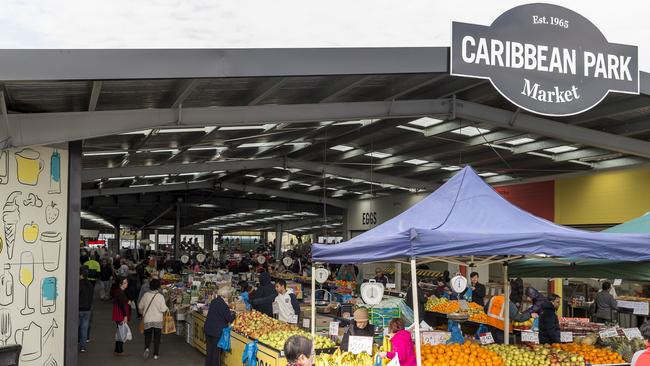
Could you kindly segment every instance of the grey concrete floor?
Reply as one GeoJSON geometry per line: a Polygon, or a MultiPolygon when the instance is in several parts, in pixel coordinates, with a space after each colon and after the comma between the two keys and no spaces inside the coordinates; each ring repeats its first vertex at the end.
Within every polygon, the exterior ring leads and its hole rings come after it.
{"type": "Polygon", "coordinates": [[[185,342],[185,338],[175,335],[162,335],[160,349],[160,357],[157,361],[152,358],[145,360],[142,355],[144,350],[144,336],[138,332],[139,319],[131,320],[129,325],[133,333],[134,339],[123,346],[127,356],[121,357],[113,357],[115,329],[115,323],[111,321],[112,311],[112,302],[100,301],[98,292],[96,293],[91,328],[90,341],[87,346],[87,352],[79,354],[79,366],[126,366],[146,364],[164,366],[178,365],[191,366],[204,366],[204,355],[185,342]]]}

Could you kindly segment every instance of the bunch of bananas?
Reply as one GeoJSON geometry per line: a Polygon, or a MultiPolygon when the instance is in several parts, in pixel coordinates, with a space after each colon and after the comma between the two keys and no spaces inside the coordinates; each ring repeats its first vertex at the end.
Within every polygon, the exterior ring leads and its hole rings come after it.
{"type": "Polygon", "coordinates": [[[315,366],[374,366],[374,361],[372,356],[364,352],[356,355],[349,352],[342,352],[339,347],[333,354],[321,354],[316,356],[315,361],[315,366]]]}

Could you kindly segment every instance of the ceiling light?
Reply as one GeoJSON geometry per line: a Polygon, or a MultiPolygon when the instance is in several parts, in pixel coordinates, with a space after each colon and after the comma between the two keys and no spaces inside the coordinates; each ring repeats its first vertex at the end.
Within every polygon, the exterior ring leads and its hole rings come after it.
{"type": "Polygon", "coordinates": [[[391,156],[391,154],[380,152],[370,152],[372,153],[367,153],[363,155],[365,156],[381,159],[386,158],[391,156]]]}
{"type": "Polygon", "coordinates": [[[273,181],[280,182],[287,182],[288,180],[283,178],[275,177],[270,179],[273,181]]]}
{"type": "Polygon", "coordinates": [[[153,131],[150,129],[147,129],[143,130],[134,131],[130,132],[122,133],[119,135],[148,135],[153,131]]]}
{"type": "Polygon", "coordinates": [[[111,177],[107,179],[110,181],[126,180],[130,180],[135,179],[135,176],[127,176],[123,177],[111,177]]]}
{"type": "Polygon", "coordinates": [[[215,150],[220,151],[227,150],[227,147],[223,146],[196,146],[198,147],[193,147],[188,149],[188,151],[206,151],[215,150]]]}
{"type": "Polygon", "coordinates": [[[153,186],[153,184],[139,184],[135,185],[130,185],[129,187],[133,188],[142,187],[146,187],[153,186]]]}
{"type": "Polygon", "coordinates": [[[161,178],[169,176],[166,174],[159,174],[157,175],[148,175],[142,176],[145,178],[161,178]]]}
{"type": "Polygon", "coordinates": [[[278,142],[260,142],[258,143],[245,143],[238,146],[236,147],[241,148],[253,148],[266,147],[270,147],[275,146],[279,144],[278,142]]]}
{"type": "Polygon", "coordinates": [[[180,133],[199,132],[203,132],[208,133],[215,129],[215,127],[202,127],[200,128],[182,128],[162,129],[158,130],[158,133],[164,134],[165,133],[180,133]]]}
{"type": "Polygon", "coordinates": [[[576,147],[564,145],[555,147],[551,148],[545,149],[543,150],[549,152],[556,154],[573,151],[579,149],[576,147]]]}
{"type": "Polygon", "coordinates": [[[192,176],[200,174],[200,172],[193,172],[191,173],[185,173],[177,174],[180,176],[192,176]]]}
{"type": "Polygon", "coordinates": [[[154,153],[170,153],[175,154],[179,152],[179,150],[177,149],[159,149],[155,150],[151,150],[147,152],[154,153]]]}
{"type": "Polygon", "coordinates": [[[535,140],[531,138],[525,137],[521,138],[515,139],[514,140],[506,141],[505,143],[510,145],[515,146],[527,143],[534,142],[535,140]]]}
{"type": "Polygon", "coordinates": [[[490,130],[471,126],[469,127],[463,127],[449,132],[451,132],[463,135],[472,137],[490,132],[490,130]]]}
{"type": "Polygon", "coordinates": [[[313,185],[307,183],[299,182],[298,184],[303,186],[310,187],[313,185]]]}
{"type": "Polygon", "coordinates": [[[325,188],[328,190],[337,191],[338,189],[339,188],[330,187],[325,188]]]}
{"type": "Polygon", "coordinates": [[[289,142],[284,144],[286,146],[308,146],[312,144],[311,142],[289,142]]]}
{"type": "Polygon", "coordinates": [[[428,161],[419,159],[409,159],[411,160],[407,160],[403,162],[414,165],[421,165],[426,163],[430,163],[428,161]]]}
{"type": "Polygon", "coordinates": [[[462,169],[462,168],[458,166],[452,165],[452,166],[443,167],[440,169],[444,170],[451,171],[456,171],[462,169]]]}
{"type": "Polygon", "coordinates": [[[363,119],[362,120],[346,121],[340,122],[336,122],[332,125],[367,125],[373,122],[373,120],[367,119],[363,119]]]}
{"type": "Polygon", "coordinates": [[[85,152],[84,151],[83,156],[100,156],[119,155],[124,155],[128,154],[128,151],[104,151],[102,152],[85,152]]]}
{"type": "Polygon", "coordinates": [[[403,125],[398,125],[397,128],[410,131],[419,133],[423,133],[423,130],[413,127],[411,127],[403,125]]]}
{"type": "Polygon", "coordinates": [[[234,126],[230,126],[220,127],[220,131],[229,131],[246,130],[265,129],[269,129],[275,126],[275,124],[266,124],[262,125],[250,125],[234,126]]]}
{"type": "Polygon", "coordinates": [[[355,148],[350,146],[344,145],[335,145],[337,146],[330,147],[330,149],[343,152],[346,152],[355,148]]]}
{"type": "Polygon", "coordinates": [[[477,174],[482,177],[490,177],[498,175],[497,173],[491,172],[486,172],[482,173],[477,174]]]}
{"type": "Polygon", "coordinates": [[[426,128],[429,127],[439,124],[443,122],[443,120],[433,118],[429,117],[425,117],[414,121],[408,122],[408,124],[414,125],[426,128]]]}
{"type": "Polygon", "coordinates": [[[254,178],[258,178],[258,176],[250,174],[246,174],[245,177],[254,178]]]}

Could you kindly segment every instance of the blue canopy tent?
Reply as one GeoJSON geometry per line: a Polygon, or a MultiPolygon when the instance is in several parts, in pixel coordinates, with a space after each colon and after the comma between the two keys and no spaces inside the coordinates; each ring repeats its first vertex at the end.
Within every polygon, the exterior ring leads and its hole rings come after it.
{"type": "MultiPolygon", "coordinates": [[[[562,257],[604,259],[626,261],[650,260],[650,234],[614,234],[582,231],[558,225],[530,214],[512,205],[481,179],[471,167],[465,167],[441,187],[420,202],[394,218],[346,242],[334,245],[314,244],[312,248],[312,258],[314,262],[340,263],[355,263],[410,259],[412,282],[416,283],[416,262],[419,258],[422,263],[440,260],[453,263],[479,265],[503,261],[510,261],[532,255],[540,257],[562,257]]],[[[415,306],[416,343],[419,365],[419,315],[415,306]]],[[[507,266],[505,266],[504,276],[507,277],[507,266]]],[[[416,286],[412,286],[415,298],[416,286]]],[[[510,319],[506,311],[506,323],[510,319]]],[[[506,292],[509,283],[505,280],[506,292]]]]}

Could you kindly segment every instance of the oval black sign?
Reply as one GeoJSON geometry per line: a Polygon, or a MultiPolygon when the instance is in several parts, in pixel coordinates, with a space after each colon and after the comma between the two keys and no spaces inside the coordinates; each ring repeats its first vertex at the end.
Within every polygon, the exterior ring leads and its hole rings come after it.
{"type": "Polygon", "coordinates": [[[610,91],[634,94],[639,94],[638,50],[636,46],[609,43],[597,27],[578,13],[556,5],[536,3],[519,6],[509,10],[500,16],[489,26],[453,22],[452,33],[451,75],[488,78],[497,90],[512,103],[528,111],[549,116],[568,116],[584,112],[598,104],[610,91]]]}

